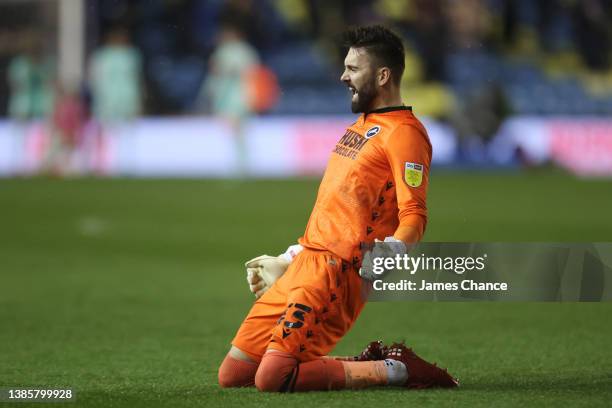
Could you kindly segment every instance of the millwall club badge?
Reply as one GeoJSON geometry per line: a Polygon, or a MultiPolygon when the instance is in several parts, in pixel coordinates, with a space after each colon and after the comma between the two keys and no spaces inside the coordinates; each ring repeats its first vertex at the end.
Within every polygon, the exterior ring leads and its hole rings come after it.
{"type": "Polygon", "coordinates": [[[365,135],[365,138],[368,139],[378,134],[381,129],[380,126],[376,126],[369,128],[365,135]]]}
{"type": "Polygon", "coordinates": [[[423,165],[415,163],[405,162],[405,182],[411,187],[418,187],[422,184],[423,170],[423,165]]]}

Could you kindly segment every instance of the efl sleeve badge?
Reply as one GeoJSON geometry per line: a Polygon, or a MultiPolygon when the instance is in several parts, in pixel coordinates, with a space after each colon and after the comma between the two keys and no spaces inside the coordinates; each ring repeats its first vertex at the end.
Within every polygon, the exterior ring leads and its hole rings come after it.
{"type": "Polygon", "coordinates": [[[418,187],[422,184],[423,170],[423,165],[415,163],[405,162],[405,169],[404,178],[406,183],[411,187],[418,187]]]}

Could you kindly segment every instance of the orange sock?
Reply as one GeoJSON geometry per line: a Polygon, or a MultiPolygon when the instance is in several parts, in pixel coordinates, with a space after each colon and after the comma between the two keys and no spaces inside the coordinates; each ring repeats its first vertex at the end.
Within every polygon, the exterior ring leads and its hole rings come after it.
{"type": "Polygon", "coordinates": [[[335,390],[348,388],[356,389],[374,385],[387,385],[387,372],[383,361],[355,362],[340,361],[327,358],[319,359],[299,364],[295,357],[288,353],[274,351],[265,354],[255,375],[255,384],[260,391],[283,392],[327,390],[335,390]]]}
{"type": "Polygon", "coordinates": [[[342,362],[345,371],[346,383],[346,388],[355,389],[359,389],[377,385],[384,385],[388,384],[388,378],[387,369],[384,361],[364,361],[362,362],[342,362]]]}
{"type": "Polygon", "coordinates": [[[342,362],[329,359],[319,359],[299,364],[297,359],[291,354],[278,351],[274,351],[264,354],[255,378],[255,385],[260,391],[283,392],[327,390],[335,390],[344,388],[345,382],[345,376],[342,362]]]}
{"type": "Polygon", "coordinates": [[[319,359],[299,364],[295,372],[295,380],[294,391],[338,390],[345,388],[345,379],[344,369],[341,362],[330,360],[319,359]]]}
{"type": "Polygon", "coordinates": [[[220,386],[225,388],[230,387],[244,387],[253,386],[255,381],[255,375],[257,371],[258,365],[257,363],[237,359],[232,357],[228,354],[225,358],[220,367],[218,373],[218,379],[220,386]]]}

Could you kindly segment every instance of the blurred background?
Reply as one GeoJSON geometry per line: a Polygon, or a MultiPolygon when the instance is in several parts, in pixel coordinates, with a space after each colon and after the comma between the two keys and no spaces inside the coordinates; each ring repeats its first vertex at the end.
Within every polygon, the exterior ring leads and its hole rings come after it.
{"type": "MultiPolygon", "coordinates": [[[[336,38],[349,24],[385,23],[403,36],[407,49],[402,98],[426,124],[435,154],[428,194],[427,242],[596,242],[612,240],[612,80],[611,59],[612,1],[595,0],[0,0],[0,351],[0,382],[3,386],[74,387],[81,405],[94,406],[215,406],[286,405],[290,396],[275,397],[250,390],[224,391],[217,386],[217,369],[237,328],[253,303],[244,278],[244,262],[260,254],[279,254],[303,234],[330,151],[355,117],[350,111],[350,96],[339,80],[344,59],[336,38]]],[[[333,353],[351,356],[372,339],[405,340],[426,358],[435,360],[462,380],[463,391],[456,393],[384,393],[345,392],[335,403],[372,407],[372,402],[440,406],[454,402],[463,407],[500,405],[610,406],[612,362],[610,346],[612,303],[373,302],[333,353]]],[[[295,402],[331,404],[323,395],[294,396],[295,402]]],[[[575,288],[587,283],[564,279],[564,286],[575,288]]]]}
{"type": "Polygon", "coordinates": [[[0,13],[0,176],[43,174],[132,176],[275,177],[321,174],[333,145],[351,119],[348,91],[339,81],[344,56],[338,44],[339,34],[349,25],[380,23],[393,27],[406,41],[406,70],[402,84],[404,100],[427,125],[434,148],[434,165],[488,169],[546,165],[553,163],[581,176],[612,176],[612,3],[604,0],[337,0],[1,0],[0,13]]]}

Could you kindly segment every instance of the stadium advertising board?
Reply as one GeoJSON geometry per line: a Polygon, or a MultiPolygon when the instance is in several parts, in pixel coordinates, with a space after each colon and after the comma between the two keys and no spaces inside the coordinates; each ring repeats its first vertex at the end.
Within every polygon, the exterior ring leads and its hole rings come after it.
{"type": "MultiPolygon", "coordinates": [[[[284,177],[322,174],[333,146],[353,116],[326,117],[265,117],[251,119],[238,128],[223,120],[208,118],[146,118],[123,124],[104,128],[92,123],[88,125],[78,143],[62,153],[69,157],[70,171],[77,174],[90,173],[113,176],[212,177],[231,177],[237,175],[260,177],[284,177]]],[[[612,121],[594,118],[590,119],[515,117],[505,122],[494,139],[486,147],[484,161],[485,166],[513,166],[520,162],[535,165],[553,162],[581,176],[612,176],[612,121]]],[[[43,123],[19,124],[5,121],[0,123],[0,176],[23,175],[34,174],[45,168],[57,152],[57,142],[43,123]]],[[[432,166],[471,165],[461,160],[459,140],[453,130],[441,122],[424,119],[434,150],[432,166]]]]}

